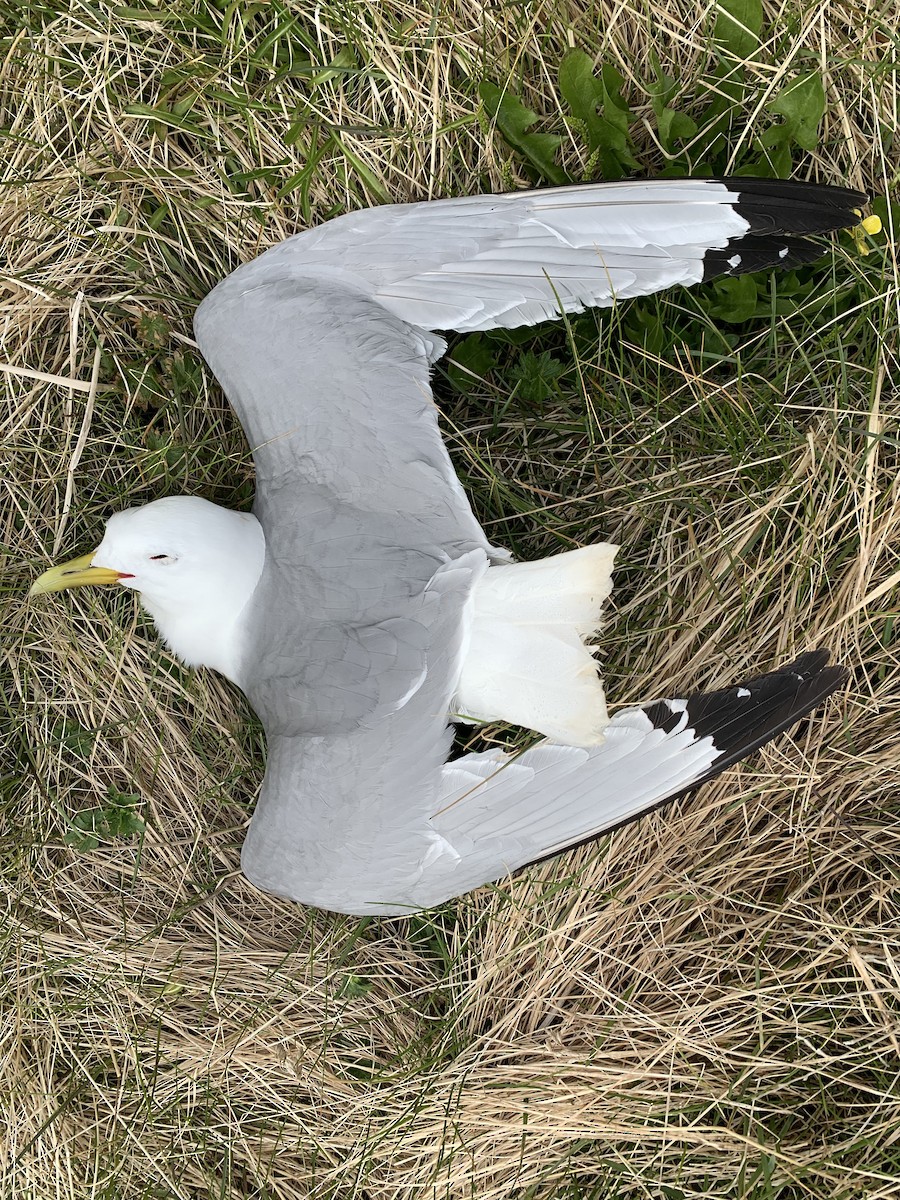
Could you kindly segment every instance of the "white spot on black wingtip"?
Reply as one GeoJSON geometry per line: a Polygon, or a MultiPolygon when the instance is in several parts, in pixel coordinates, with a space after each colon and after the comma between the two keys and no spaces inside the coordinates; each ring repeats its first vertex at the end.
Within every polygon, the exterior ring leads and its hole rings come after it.
{"type": "Polygon", "coordinates": [[[749,698],[752,694],[750,690],[740,686],[737,690],[737,696],[740,698],[749,698]]]}
{"type": "Polygon", "coordinates": [[[733,238],[725,248],[707,250],[703,259],[704,281],[724,275],[738,275],[782,267],[793,267],[822,257],[824,249],[820,244],[800,238],[777,237],[758,234],[748,234],[738,238],[733,238]]]}

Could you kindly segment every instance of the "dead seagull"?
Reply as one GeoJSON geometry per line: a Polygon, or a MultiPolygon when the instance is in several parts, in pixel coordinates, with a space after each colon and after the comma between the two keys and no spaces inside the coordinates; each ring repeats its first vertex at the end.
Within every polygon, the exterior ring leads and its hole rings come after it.
{"type": "Polygon", "coordinates": [[[97,551],[40,576],[33,594],[95,582],[134,588],[170,648],[186,662],[221,671],[244,691],[264,724],[268,741],[267,774],[242,852],[242,870],[257,886],[295,901],[352,914],[397,915],[432,906],[616,827],[704,782],[793,724],[843,683],[847,673],[817,651],[735,687],[608,714],[591,648],[610,583],[615,546],[588,546],[535,563],[515,564],[488,540],[473,514],[441,440],[429,383],[430,367],[446,348],[437,330],[476,331],[520,326],[711,277],[808,262],[823,250],[803,237],[857,225],[866,196],[841,187],[738,178],[599,184],[384,207],[348,214],[285,241],[229,275],[201,304],[194,324],[199,345],[238,414],[253,450],[258,479],[254,515],[229,511],[196,497],[170,497],[113,515],[97,551]],[[546,736],[518,757],[496,749],[448,761],[454,717],[515,722],[546,736]]]}

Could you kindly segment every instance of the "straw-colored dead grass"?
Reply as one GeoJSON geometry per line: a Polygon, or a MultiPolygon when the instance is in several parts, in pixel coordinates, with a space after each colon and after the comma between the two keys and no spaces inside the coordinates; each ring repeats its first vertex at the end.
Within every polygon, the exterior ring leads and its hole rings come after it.
{"type": "MultiPolygon", "coordinates": [[[[623,702],[742,676],[807,646],[825,644],[854,669],[854,685],[796,731],[689,800],[552,864],[421,919],[366,924],[307,910],[260,895],[238,875],[238,849],[263,766],[263,737],[238,696],[214,676],[186,674],[159,648],[128,597],[78,595],[25,605],[23,591],[48,554],[89,548],[107,511],[167,488],[246,504],[253,474],[239,431],[189,347],[191,305],[232,266],[303,224],[371,201],[419,198],[527,182],[502,140],[478,120],[473,80],[511,78],[529,104],[565,133],[554,71],[567,45],[581,45],[619,66],[639,108],[649,45],[684,84],[687,111],[708,49],[709,15],[690,4],[565,0],[517,5],[340,3],[218,6],[194,0],[135,9],[63,1],[1,7],[0,85],[3,97],[2,300],[4,627],[4,969],[0,1032],[4,1197],[398,1197],[888,1197],[900,1192],[900,995],[896,592],[900,567],[895,287],[892,266],[855,320],[852,346],[784,318],[797,352],[778,379],[732,379],[689,361],[660,373],[667,392],[683,395],[686,433],[677,454],[657,455],[650,396],[633,396],[634,424],[605,429],[605,397],[628,392],[628,345],[618,379],[601,360],[583,363],[586,395],[544,412],[536,435],[526,415],[495,420],[486,399],[453,408],[454,446],[483,516],[526,553],[610,534],[630,549],[605,652],[614,697],[623,702]],[[107,790],[139,795],[147,833],[80,850],[63,842],[73,815],[107,803],[107,790]],[[690,413],[739,429],[770,396],[802,431],[794,445],[734,452],[690,413]],[[265,33],[291,17],[319,44],[316,63],[363,66],[363,73],[277,74],[265,33]],[[219,33],[186,30],[171,14],[211,14],[219,33]],[[806,367],[811,353],[828,379],[818,388],[806,367]]],[[[897,37],[893,5],[866,3],[766,9],[778,61],[761,53],[746,125],[733,128],[734,161],[783,76],[825,69],[829,104],[813,166],[821,176],[881,190],[897,173],[884,148],[897,111],[887,60],[897,37]]],[[[663,165],[649,118],[635,134],[650,170],[663,165]]],[[[587,160],[574,130],[563,150],[574,177],[587,160]]],[[[858,268],[842,251],[835,279],[858,268]]]]}

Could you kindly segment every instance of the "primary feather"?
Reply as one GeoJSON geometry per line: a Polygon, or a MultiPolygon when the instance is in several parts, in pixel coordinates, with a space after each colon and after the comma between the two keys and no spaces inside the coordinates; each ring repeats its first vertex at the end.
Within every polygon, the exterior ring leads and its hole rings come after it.
{"type": "Polygon", "coordinates": [[[417,329],[470,331],[515,327],[649,293],[677,284],[689,285],[720,275],[789,266],[821,256],[820,247],[795,235],[823,233],[856,224],[865,195],[848,189],[787,181],[732,178],[717,180],[658,180],[580,185],[507,194],[385,206],[339,217],[314,230],[291,237],[242,269],[245,279],[276,272],[341,281],[371,297],[381,307],[417,329]]]}

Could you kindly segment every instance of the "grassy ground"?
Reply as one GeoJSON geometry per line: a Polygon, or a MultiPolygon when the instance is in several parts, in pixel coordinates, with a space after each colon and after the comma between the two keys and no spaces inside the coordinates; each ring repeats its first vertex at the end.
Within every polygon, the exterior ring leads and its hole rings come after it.
{"type": "Polygon", "coordinates": [[[3,505],[3,963],[0,1022],[4,1198],[510,1198],[850,1200],[900,1195],[900,999],[898,777],[900,515],[896,265],[888,235],[863,256],[849,235],[819,264],[792,275],[680,292],[521,336],[463,338],[436,381],[456,464],[491,535],[526,558],[608,536],[625,547],[603,656],[610,695],[618,703],[736,678],[822,644],[853,669],[853,686],[805,724],[695,796],[600,843],[423,917],[377,923],[310,912],[259,894],[238,875],[238,849],[262,772],[264,739],[242,699],[216,676],[184,672],[159,646],[128,595],[82,594],[24,602],[29,579],[53,557],[92,547],[110,510],[168,492],[195,491],[224,504],[249,506],[253,471],[238,427],[190,342],[193,306],[229,268],[304,225],[363,205],[602,175],[777,170],[889,192],[897,183],[897,13],[888,0],[699,7],[684,0],[534,0],[530,3],[163,0],[0,0],[3,505]]]}

